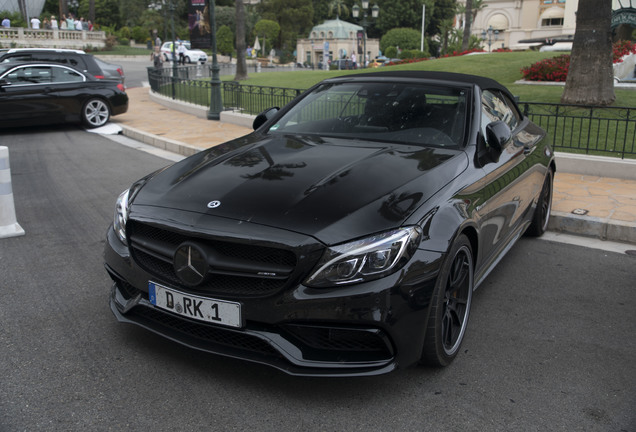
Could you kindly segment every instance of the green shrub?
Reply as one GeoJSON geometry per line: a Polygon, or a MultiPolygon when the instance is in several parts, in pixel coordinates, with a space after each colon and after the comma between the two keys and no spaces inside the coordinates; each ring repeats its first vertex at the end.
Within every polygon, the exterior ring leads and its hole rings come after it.
{"type": "Polygon", "coordinates": [[[398,55],[397,48],[392,46],[391,47],[387,47],[383,52],[386,57],[391,58],[396,58],[398,55]]]}
{"type": "Polygon", "coordinates": [[[397,28],[388,31],[380,40],[380,49],[384,52],[390,47],[395,47],[404,50],[420,49],[421,40],[421,34],[419,31],[409,28],[397,28]]]}

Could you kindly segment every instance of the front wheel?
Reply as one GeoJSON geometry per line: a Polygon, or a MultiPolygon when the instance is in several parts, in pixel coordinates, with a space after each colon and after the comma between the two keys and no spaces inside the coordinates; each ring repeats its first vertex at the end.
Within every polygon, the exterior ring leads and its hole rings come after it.
{"type": "Polygon", "coordinates": [[[426,330],[425,341],[422,353],[421,363],[433,366],[448,366],[453,360],[459,351],[467,327],[474,285],[474,269],[471,243],[466,236],[461,234],[452,245],[439,273],[436,283],[428,322],[426,330]]]}
{"type": "Polygon", "coordinates": [[[101,99],[95,98],[89,100],[84,106],[82,110],[82,121],[87,127],[92,128],[100,127],[104,125],[108,122],[110,115],[110,110],[107,104],[101,99]]]}
{"type": "Polygon", "coordinates": [[[553,180],[553,173],[552,169],[548,169],[537,205],[535,209],[531,223],[526,231],[526,235],[537,237],[541,236],[547,229],[549,222],[552,202],[553,180]]]}

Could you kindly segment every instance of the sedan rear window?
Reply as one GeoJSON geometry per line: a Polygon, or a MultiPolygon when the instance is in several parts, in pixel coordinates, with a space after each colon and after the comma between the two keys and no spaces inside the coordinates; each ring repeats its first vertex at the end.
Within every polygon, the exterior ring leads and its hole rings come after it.
{"type": "Polygon", "coordinates": [[[270,127],[270,132],[274,133],[319,135],[353,139],[375,140],[418,145],[433,145],[445,147],[459,147],[463,145],[467,114],[467,90],[462,88],[443,87],[406,83],[365,83],[348,83],[326,84],[316,88],[299,102],[276,123],[270,127]]]}

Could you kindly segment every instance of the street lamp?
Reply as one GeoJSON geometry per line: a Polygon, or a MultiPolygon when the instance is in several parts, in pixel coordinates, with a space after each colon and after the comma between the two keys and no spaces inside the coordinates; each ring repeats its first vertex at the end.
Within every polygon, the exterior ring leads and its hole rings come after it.
{"type": "Polygon", "coordinates": [[[211,82],[211,90],[210,109],[207,116],[208,120],[220,120],[220,114],[222,110],[221,87],[221,82],[219,76],[220,68],[217,61],[216,25],[215,20],[215,0],[209,0],[210,18],[210,32],[212,55],[212,62],[211,69],[212,73],[211,82]]]}
{"type": "MultiPolygon", "coordinates": [[[[361,9],[363,13],[362,19],[363,35],[363,57],[362,62],[364,67],[366,68],[366,57],[367,53],[366,46],[366,31],[367,27],[370,23],[367,22],[368,15],[367,11],[369,7],[369,0],[362,0],[362,8],[357,4],[353,6],[352,11],[353,17],[357,19],[359,17],[361,9]]],[[[371,15],[374,20],[378,17],[380,9],[376,3],[371,9],[371,15]]]]}
{"type": "Polygon", "coordinates": [[[481,35],[483,40],[487,40],[488,45],[489,49],[488,48],[489,53],[491,51],[491,47],[493,40],[497,41],[498,39],[499,34],[499,30],[494,30],[492,26],[489,26],[487,30],[487,31],[483,29],[481,35]],[[493,39],[493,35],[494,35],[494,39],[493,39]]]}

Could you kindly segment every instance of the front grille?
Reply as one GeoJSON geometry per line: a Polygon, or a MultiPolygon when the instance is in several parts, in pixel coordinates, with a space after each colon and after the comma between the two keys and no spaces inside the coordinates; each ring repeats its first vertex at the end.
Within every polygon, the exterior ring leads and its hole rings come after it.
{"type": "Polygon", "coordinates": [[[269,355],[278,355],[277,351],[272,348],[269,344],[258,338],[247,334],[242,334],[226,329],[192,321],[153,309],[146,307],[136,307],[130,312],[141,318],[180,333],[208,342],[238,349],[269,355]]]}
{"type": "Polygon", "coordinates": [[[197,237],[163,229],[131,220],[127,226],[131,247],[131,255],[138,265],[158,280],[178,286],[183,285],[174,270],[173,261],[174,254],[179,246],[186,241],[198,244],[213,252],[214,257],[224,263],[222,272],[212,264],[206,281],[191,290],[209,294],[241,296],[262,296],[274,293],[285,287],[296,265],[296,255],[288,250],[215,240],[202,237],[197,237]]]}

